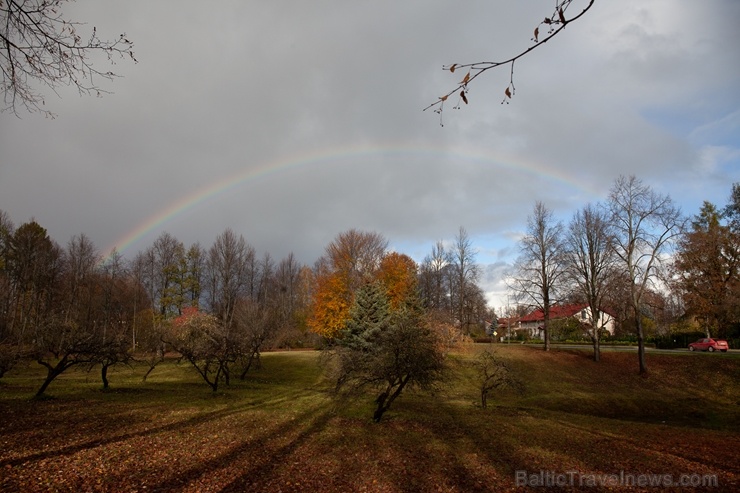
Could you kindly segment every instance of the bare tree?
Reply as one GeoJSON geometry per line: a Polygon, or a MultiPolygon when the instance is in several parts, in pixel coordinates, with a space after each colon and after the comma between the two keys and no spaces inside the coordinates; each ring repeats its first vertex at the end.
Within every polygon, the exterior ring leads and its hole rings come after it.
{"type": "Polygon", "coordinates": [[[181,275],[181,271],[185,254],[184,245],[177,238],[164,231],[147,251],[149,266],[149,275],[147,280],[149,285],[151,298],[159,318],[165,320],[180,315],[184,300],[181,286],[183,279],[181,275]]]}
{"type": "Polygon", "coordinates": [[[519,392],[523,392],[523,386],[520,381],[516,378],[510,366],[507,362],[497,355],[495,351],[486,349],[476,359],[474,364],[479,376],[480,388],[481,407],[485,409],[487,405],[490,394],[497,389],[501,389],[510,388],[519,392]]]}
{"type": "Polygon", "coordinates": [[[5,211],[0,209],[0,378],[16,364],[20,358],[20,342],[11,329],[12,325],[11,315],[12,303],[11,280],[8,269],[8,257],[12,239],[14,235],[15,227],[10,217],[5,211]]]}
{"type": "Polygon", "coordinates": [[[635,328],[638,340],[639,371],[642,376],[647,373],[645,354],[642,304],[645,296],[651,288],[657,288],[658,274],[670,246],[683,230],[684,220],[680,210],[668,195],[661,195],[634,176],[620,176],[611,188],[608,205],[614,230],[614,250],[624,269],[628,279],[630,308],[634,316],[635,328]]]}
{"type": "Polygon", "coordinates": [[[587,330],[593,344],[595,361],[600,361],[600,340],[603,327],[602,320],[606,320],[602,315],[609,285],[614,276],[616,258],[612,246],[612,233],[608,213],[605,209],[588,205],[573,216],[565,236],[566,250],[566,265],[568,278],[574,284],[578,297],[584,299],[589,307],[589,318],[587,330]]]}
{"type": "Polygon", "coordinates": [[[184,283],[185,301],[186,305],[191,306],[199,306],[202,291],[204,282],[204,275],[206,264],[206,259],[207,253],[199,243],[195,243],[188,249],[185,259],[186,264],[185,269],[184,283]]]}
{"type": "Polygon", "coordinates": [[[47,369],[47,376],[35,396],[40,397],[55,378],[74,366],[86,366],[90,369],[101,364],[101,375],[104,387],[108,387],[107,372],[111,366],[128,360],[130,344],[125,334],[126,318],[131,312],[125,305],[125,295],[115,286],[116,278],[107,276],[106,266],[100,266],[100,257],[94,245],[83,233],[71,239],[61,259],[61,272],[55,286],[60,293],[58,302],[51,305],[34,329],[33,343],[36,361],[47,369]]]}
{"type": "Polygon", "coordinates": [[[466,312],[466,308],[470,307],[475,294],[480,273],[479,267],[475,262],[477,253],[474,248],[465,228],[460,227],[454,245],[449,254],[453,276],[451,287],[451,297],[455,306],[455,316],[464,334],[470,334],[470,318],[466,312]]]}
{"type": "Polygon", "coordinates": [[[302,267],[296,260],[292,252],[278,264],[275,274],[275,283],[277,288],[277,292],[275,302],[278,308],[283,323],[291,321],[296,310],[300,308],[299,289],[299,274],[302,267]]]}
{"type": "Polygon", "coordinates": [[[580,19],[593,5],[595,0],[581,0],[581,4],[587,1],[587,3],[580,12],[572,16],[568,16],[573,0],[556,0],[553,13],[546,17],[535,27],[531,39],[532,45],[511,57],[497,61],[486,61],[471,63],[455,63],[451,65],[443,66],[443,70],[453,73],[456,71],[465,72],[463,78],[453,88],[426,107],[424,111],[431,108],[440,115],[440,124],[443,125],[442,116],[444,104],[450,96],[457,94],[458,98],[455,108],[460,108],[461,103],[468,104],[468,94],[471,83],[482,74],[490,70],[500,67],[508,67],[510,75],[509,83],[504,90],[502,103],[508,103],[515,93],[514,78],[514,63],[545,43],[564,30],[566,25],[580,19]]]}
{"type": "Polygon", "coordinates": [[[327,246],[325,255],[332,270],[346,277],[350,291],[354,292],[373,276],[379,266],[388,246],[388,241],[381,234],[374,232],[363,232],[355,229],[351,229],[340,234],[327,246]]]}
{"type": "MultiPolygon", "coordinates": [[[[252,297],[252,285],[256,279],[255,249],[241,236],[237,236],[231,229],[227,229],[218,236],[209,251],[206,267],[207,272],[206,276],[209,305],[212,312],[227,325],[231,323],[237,301],[244,296],[252,297]]],[[[256,300],[257,290],[255,286],[254,292],[256,300]]]]}
{"type": "Polygon", "coordinates": [[[94,53],[102,53],[112,65],[116,59],[127,58],[136,62],[133,51],[133,43],[123,34],[111,41],[100,39],[96,28],[92,27],[92,32],[84,37],[78,32],[83,23],[66,20],[62,13],[63,6],[70,0],[5,0],[0,3],[0,67],[5,106],[2,110],[8,110],[18,114],[18,108],[23,107],[30,112],[40,111],[48,116],[55,116],[45,108],[45,97],[34,86],[46,86],[58,95],[58,87],[63,86],[75,86],[80,94],[88,95],[106,93],[99,85],[99,79],[111,80],[118,76],[112,71],[97,68],[93,60],[94,53]]]}
{"type": "Polygon", "coordinates": [[[63,250],[48,235],[45,229],[33,220],[18,227],[9,239],[5,257],[7,279],[9,283],[10,309],[8,317],[9,329],[15,334],[19,341],[25,341],[34,330],[43,325],[43,321],[53,309],[58,293],[55,287],[62,269],[63,250]]]}
{"type": "Polygon", "coordinates": [[[276,289],[274,279],[275,264],[269,252],[265,252],[262,259],[258,264],[259,274],[257,297],[258,302],[264,306],[271,303],[274,297],[276,289]]]}
{"type": "Polygon", "coordinates": [[[165,338],[168,344],[188,361],[214,392],[218,390],[219,383],[228,378],[229,364],[236,361],[236,346],[230,330],[214,316],[205,313],[199,312],[195,308],[187,307],[182,315],[172,320],[169,326],[165,338]]]}
{"type": "MultiPolygon", "coordinates": [[[[261,367],[261,353],[267,343],[275,336],[279,322],[279,313],[270,306],[247,299],[242,299],[237,302],[233,319],[232,337],[235,343],[235,361],[239,366],[239,379],[244,380],[250,369],[261,367]]],[[[228,377],[228,368],[226,373],[228,377]]]]}
{"type": "Polygon", "coordinates": [[[448,293],[449,295],[449,279],[448,272],[450,268],[450,254],[446,249],[442,241],[437,241],[433,247],[431,253],[425,257],[420,267],[419,282],[420,291],[423,305],[428,310],[436,314],[446,313],[448,314],[444,317],[447,321],[451,320],[448,293]]]}
{"type": "Polygon", "coordinates": [[[64,324],[69,323],[70,320],[79,318],[81,312],[87,311],[90,306],[90,297],[95,295],[91,285],[95,280],[93,275],[100,260],[97,250],[90,239],[84,234],[74,236],[69,242],[64,259],[64,269],[65,273],[62,294],[65,300],[64,317],[64,324]]]}
{"type": "Polygon", "coordinates": [[[520,254],[515,262],[512,276],[508,279],[509,287],[515,291],[519,299],[542,310],[544,317],[543,324],[544,348],[546,352],[550,349],[550,335],[549,331],[550,307],[555,301],[555,296],[563,281],[564,269],[564,250],[562,238],[563,232],[563,225],[559,222],[555,222],[552,211],[541,202],[537,201],[532,214],[528,217],[526,233],[520,241],[520,254]]]}
{"type": "Polygon", "coordinates": [[[156,314],[152,304],[153,294],[153,286],[152,281],[154,269],[154,255],[152,249],[148,249],[144,252],[139,252],[130,263],[128,269],[133,284],[136,288],[132,308],[132,325],[131,330],[132,346],[138,357],[143,357],[148,366],[148,370],[142,378],[145,382],[149,375],[164,358],[164,344],[162,337],[164,327],[156,314]]]}

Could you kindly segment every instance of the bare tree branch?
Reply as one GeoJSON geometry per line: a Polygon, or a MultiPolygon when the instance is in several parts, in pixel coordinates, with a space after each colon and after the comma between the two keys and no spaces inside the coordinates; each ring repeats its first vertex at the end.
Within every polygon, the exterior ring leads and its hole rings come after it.
{"type": "Polygon", "coordinates": [[[83,40],[76,30],[84,24],[66,20],[61,13],[61,6],[71,0],[0,0],[0,69],[2,80],[1,86],[4,98],[4,106],[0,111],[11,111],[17,115],[20,106],[32,113],[38,111],[50,117],[54,117],[53,113],[46,109],[44,95],[33,86],[45,85],[58,95],[59,86],[75,86],[81,95],[99,95],[109,92],[100,88],[97,82],[99,78],[111,80],[119,76],[113,72],[96,68],[91,59],[94,53],[104,53],[111,64],[115,64],[114,58],[128,58],[136,62],[133,50],[133,43],[123,34],[111,41],[99,39],[95,26],[88,40],[83,40]]]}

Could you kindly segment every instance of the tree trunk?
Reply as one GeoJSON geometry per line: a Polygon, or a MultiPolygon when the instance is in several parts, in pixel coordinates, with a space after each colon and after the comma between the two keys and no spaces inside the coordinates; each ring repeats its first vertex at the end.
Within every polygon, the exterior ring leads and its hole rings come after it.
{"type": "Polygon", "coordinates": [[[380,422],[382,416],[390,407],[393,402],[400,394],[411,377],[407,376],[401,379],[396,389],[392,394],[390,393],[394,386],[390,383],[385,392],[381,393],[376,400],[378,406],[374,414],[373,419],[376,422],[380,422]]]}
{"type": "MultiPolygon", "coordinates": [[[[252,352],[247,359],[247,362],[245,366],[244,364],[243,370],[240,376],[240,380],[245,380],[246,377],[252,365],[255,360],[255,352],[252,352]]],[[[260,353],[256,353],[257,355],[260,353]]]]}
{"type": "Polygon", "coordinates": [[[150,366],[146,373],[144,374],[142,378],[142,382],[146,382],[148,375],[155,369],[156,365],[157,364],[153,365],[150,364],[150,366]]]}
{"type": "Polygon", "coordinates": [[[164,351],[160,349],[157,349],[156,356],[148,359],[147,362],[149,368],[142,378],[142,382],[146,382],[149,375],[155,368],[159,364],[164,361],[164,351]]]}
{"type": "Polygon", "coordinates": [[[388,390],[379,395],[376,399],[377,407],[374,413],[373,418],[374,422],[378,422],[381,420],[382,416],[387,409],[385,406],[385,402],[388,397],[388,390]]]}
{"type": "Polygon", "coordinates": [[[41,397],[44,393],[46,389],[52,381],[56,378],[57,374],[52,373],[54,372],[49,372],[45,380],[35,395],[36,399],[37,398],[41,397]]]}
{"type": "Polygon", "coordinates": [[[638,343],[639,374],[642,376],[647,376],[648,370],[646,364],[645,357],[645,353],[644,336],[642,323],[640,315],[636,311],[636,320],[638,343]]]}
{"type": "Polygon", "coordinates": [[[228,363],[224,362],[220,362],[220,369],[221,369],[224,376],[225,385],[230,386],[230,372],[228,367],[228,363]]]}
{"type": "Polygon", "coordinates": [[[47,368],[47,375],[45,380],[35,395],[36,398],[41,397],[47,388],[54,379],[61,374],[68,368],[72,366],[75,363],[69,363],[67,356],[65,356],[54,366],[41,360],[37,360],[38,363],[47,368]]]}
{"type": "Polygon", "coordinates": [[[215,377],[212,382],[208,377],[207,374],[202,373],[203,377],[206,382],[211,388],[213,393],[217,392],[219,383],[219,376],[218,371],[215,377]]]}
{"type": "Polygon", "coordinates": [[[103,385],[103,389],[108,389],[109,387],[109,382],[107,377],[108,369],[110,365],[104,364],[103,364],[101,368],[101,377],[103,385]]]}
{"type": "Polygon", "coordinates": [[[598,332],[596,332],[596,333],[592,335],[592,339],[594,352],[593,357],[595,362],[599,362],[600,360],[600,338],[598,332]]]}
{"type": "Polygon", "coordinates": [[[60,369],[59,371],[58,366],[53,368],[49,367],[48,369],[46,378],[39,389],[35,395],[37,398],[42,396],[47,388],[54,379],[64,371],[60,369]]]}

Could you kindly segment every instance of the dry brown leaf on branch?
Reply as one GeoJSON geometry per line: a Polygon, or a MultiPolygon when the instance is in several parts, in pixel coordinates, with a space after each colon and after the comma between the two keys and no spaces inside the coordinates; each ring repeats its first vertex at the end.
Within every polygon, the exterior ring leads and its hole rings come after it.
{"type": "Polygon", "coordinates": [[[465,104],[468,104],[468,101],[464,91],[462,91],[461,90],[460,95],[462,99],[465,104]]]}
{"type": "Polygon", "coordinates": [[[463,80],[460,83],[460,84],[465,85],[469,82],[470,78],[470,72],[468,72],[465,76],[463,80]]]}
{"type": "Polygon", "coordinates": [[[454,73],[457,64],[452,64],[454,65],[451,65],[449,69],[451,73],[454,73]]]}

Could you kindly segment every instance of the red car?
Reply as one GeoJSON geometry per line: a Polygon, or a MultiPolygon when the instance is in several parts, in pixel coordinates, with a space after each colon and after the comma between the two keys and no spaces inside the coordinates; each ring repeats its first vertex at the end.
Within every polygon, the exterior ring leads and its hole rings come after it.
{"type": "Polygon", "coordinates": [[[723,340],[719,340],[710,338],[702,338],[688,345],[689,350],[692,351],[698,350],[711,352],[718,351],[727,352],[729,348],[727,341],[723,340]]]}

